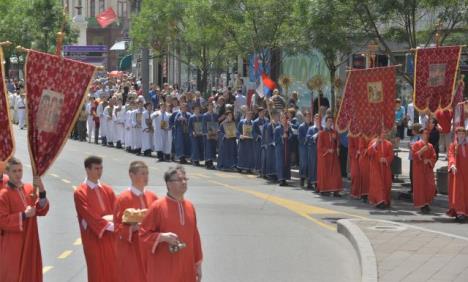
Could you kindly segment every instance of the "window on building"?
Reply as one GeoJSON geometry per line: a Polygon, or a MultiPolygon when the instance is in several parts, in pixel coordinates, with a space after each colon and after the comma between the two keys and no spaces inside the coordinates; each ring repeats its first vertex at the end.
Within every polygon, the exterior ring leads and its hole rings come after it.
{"type": "Polygon", "coordinates": [[[96,15],[96,10],[95,12],[96,6],[95,0],[90,0],[90,5],[89,3],[90,10],[90,14],[89,12],[90,17],[95,17],[96,15]]]}
{"type": "Polygon", "coordinates": [[[127,14],[127,1],[118,1],[118,16],[121,17],[125,17],[129,16],[127,14]]]}
{"type": "Polygon", "coordinates": [[[99,12],[101,12],[105,10],[105,0],[99,0],[99,12]]]}

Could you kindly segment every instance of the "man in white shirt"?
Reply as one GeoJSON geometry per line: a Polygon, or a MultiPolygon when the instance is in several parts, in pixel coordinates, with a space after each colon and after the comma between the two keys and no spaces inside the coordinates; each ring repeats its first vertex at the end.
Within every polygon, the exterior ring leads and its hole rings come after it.
{"type": "Polygon", "coordinates": [[[85,111],[87,116],[87,135],[89,139],[88,142],[91,143],[92,141],[92,137],[95,130],[95,125],[93,111],[94,98],[90,96],[88,96],[88,102],[85,107],[85,111]]]}
{"type": "Polygon", "coordinates": [[[19,99],[16,100],[16,107],[18,115],[18,125],[21,130],[23,130],[25,126],[26,110],[26,104],[24,99],[26,94],[22,93],[19,98],[19,99]]]}
{"type": "Polygon", "coordinates": [[[243,95],[241,90],[236,91],[234,106],[234,111],[236,123],[240,120],[242,115],[242,111],[241,110],[242,106],[247,105],[247,100],[245,96],[243,95]]]}

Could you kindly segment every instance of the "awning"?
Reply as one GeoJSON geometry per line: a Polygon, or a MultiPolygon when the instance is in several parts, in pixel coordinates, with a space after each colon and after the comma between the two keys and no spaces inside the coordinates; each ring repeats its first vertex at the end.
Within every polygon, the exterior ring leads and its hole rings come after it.
{"type": "Polygon", "coordinates": [[[118,41],[120,42],[116,42],[110,49],[112,51],[117,51],[126,50],[126,41],[118,41]]]}

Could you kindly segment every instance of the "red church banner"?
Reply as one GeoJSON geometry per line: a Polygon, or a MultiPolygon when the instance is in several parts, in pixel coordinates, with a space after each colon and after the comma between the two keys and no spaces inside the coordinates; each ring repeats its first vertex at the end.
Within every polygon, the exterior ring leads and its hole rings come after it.
{"type": "Polygon", "coordinates": [[[4,57],[3,50],[1,46],[0,47],[0,85],[0,161],[5,161],[9,159],[13,155],[14,151],[14,141],[13,132],[11,126],[9,111],[9,99],[8,92],[6,88],[4,76],[4,64],[3,66],[4,57]]]}
{"type": "Polygon", "coordinates": [[[95,66],[49,54],[29,50],[25,65],[28,118],[28,140],[32,166],[34,175],[42,176],[52,164],[66,142],[84,101],[95,71],[95,66]]]}
{"type": "Polygon", "coordinates": [[[383,129],[388,130],[392,129],[394,125],[396,88],[396,75],[395,66],[387,67],[355,70],[351,70],[348,74],[343,97],[336,121],[336,129],[341,132],[348,130],[350,135],[355,136],[360,135],[372,137],[381,133],[383,129]]]}
{"type": "Polygon", "coordinates": [[[444,47],[416,49],[414,83],[414,106],[420,111],[430,110],[433,113],[441,108],[443,109],[449,107],[452,101],[452,97],[456,82],[456,76],[459,64],[461,53],[461,46],[444,47]]]}

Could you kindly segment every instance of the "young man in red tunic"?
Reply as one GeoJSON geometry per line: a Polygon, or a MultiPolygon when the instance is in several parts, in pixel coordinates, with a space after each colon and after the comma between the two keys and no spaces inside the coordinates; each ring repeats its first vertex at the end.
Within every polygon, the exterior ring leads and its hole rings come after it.
{"type": "Polygon", "coordinates": [[[102,159],[96,156],[90,156],[84,160],[87,177],[84,182],[77,187],[74,193],[75,208],[77,212],[81,235],[82,243],[87,265],[88,278],[88,282],[113,282],[117,281],[116,268],[115,243],[113,217],[113,213],[115,205],[115,196],[111,187],[100,182],[103,170],[102,159]]]}
{"type": "Polygon", "coordinates": [[[49,207],[45,189],[40,177],[34,177],[33,184],[25,183],[22,182],[23,170],[21,162],[17,159],[13,157],[7,162],[6,169],[9,179],[7,186],[0,191],[0,281],[29,282],[42,282],[42,262],[37,221],[37,216],[44,216],[47,214],[49,207]],[[37,187],[39,193],[37,196],[37,190],[33,187],[37,187]]]}
{"type": "Polygon", "coordinates": [[[450,174],[449,177],[449,211],[446,213],[450,216],[455,217],[457,221],[463,222],[468,214],[468,143],[466,131],[463,127],[458,127],[456,130],[456,140],[449,146],[448,160],[449,158],[448,166],[450,174]]]}
{"type": "Polygon", "coordinates": [[[320,131],[318,135],[317,148],[317,191],[324,195],[328,195],[331,191],[335,197],[340,197],[339,193],[343,188],[343,184],[341,176],[341,171],[339,157],[339,141],[337,132],[332,128],[333,122],[333,117],[329,116],[326,119],[326,125],[324,130],[320,131]]]}
{"type": "Polygon", "coordinates": [[[436,161],[436,153],[433,147],[429,142],[429,130],[420,130],[422,139],[413,144],[411,148],[413,157],[413,203],[416,208],[420,208],[422,213],[430,213],[430,205],[436,193],[436,189],[433,169],[436,161]]]}
{"type": "Polygon", "coordinates": [[[148,209],[157,198],[154,193],[145,189],[148,184],[148,167],[143,161],[135,161],[130,164],[129,170],[129,174],[131,181],[131,186],[125,191],[121,193],[117,199],[114,214],[114,219],[116,239],[117,274],[119,281],[125,282],[129,281],[136,282],[146,282],[146,276],[144,266],[145,260],[142,259],[142,254],[140,251],[140,247],[138,231],[140,222],[123,222],[123,217],[125,210],[130,209],[143,210],[148,209]]]}
{"type": "Polygon", "coordinates": [[[192,203],[184,198],[184,195],[187,190],[187,179],[184,168],[180,166],[168,169],[164,176],[168,191],[166,197],[158,199],[150,208],[143,221],[140,227],[140,239],[142,248],[152,251],[147,258],[147,281],[156,282],[156,281],[187,282],[201,281],[202,273],[201,269],[202,257],[202,250],[200,236],[198,231],[195,210],[192,203]]]}
{"type": "Polygon", "coordinates": [[[383,131],[379,137],[371,141],[367,150],[367,154],[369,158],[369,169],[371,172],[369,179],[369,189],[368,198],[369,202],[378,208],[382,209],[388,207],[390,204],[390,196],[392,181],[391,165],[394,156],[392,143],[384,138],[385,133],[383,131]]]}

